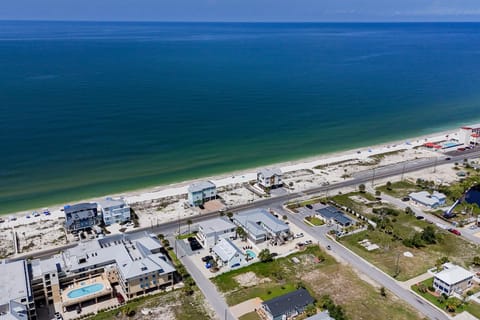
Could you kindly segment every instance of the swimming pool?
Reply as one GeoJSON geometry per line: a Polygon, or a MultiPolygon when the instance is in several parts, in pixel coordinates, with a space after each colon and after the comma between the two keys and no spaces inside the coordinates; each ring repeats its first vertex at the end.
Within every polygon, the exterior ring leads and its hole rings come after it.
{"type": "Polygon", "coordinates": [[[455,147],[461,144],[458,144],[460,143],[450,141],[448,142],[446,142],[442,144],[442,148],[444,148],[442,149],[455,147]]]}
{"type": "Polygon", "coordinates": [[[79,298],[85,296],[96,293],[103,290],[104,289],[104,285],[100,283],[95,283],[90,285],[88,285],[77,289],[71,290],[73,291],[68,292],[67,297],[71,299],[79,298]]]}
{"type": "Polygon", "coordinates": [[[256,254],[251,250],[246,250],[246,254],[251,258],[256,258],[256,254]]]}

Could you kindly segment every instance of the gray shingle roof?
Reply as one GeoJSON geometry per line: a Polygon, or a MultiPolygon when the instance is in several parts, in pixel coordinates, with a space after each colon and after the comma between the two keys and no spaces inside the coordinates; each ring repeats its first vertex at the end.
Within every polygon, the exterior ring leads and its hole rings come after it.
{"type": "Polygon", "coordinates": [[[305,288],[301,288],[297,290],[261,303],[266,306],[274,318],[281,316],[293,310],[302,309],[310,304],[314,303],[314,299],[305,288]]]}

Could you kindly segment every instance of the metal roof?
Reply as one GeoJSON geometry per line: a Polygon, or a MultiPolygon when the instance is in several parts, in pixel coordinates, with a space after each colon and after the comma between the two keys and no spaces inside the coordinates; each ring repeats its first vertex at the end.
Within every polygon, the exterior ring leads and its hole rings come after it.
{"type": "Polygon", "coordinates": [[[223,232],[228,230],[235,229],[236,226],[232,223],[231,222],[221,218],[218,217],[204,221],[199,222],[198,225],[202,232],[207,235],[213,233],[223,232]]]}
{"type": "Polygon", "coordinates": [[[239,248],[234,245],[229,239],[223,238],[219,240],[219,241],[212,249],[220,258],[223,261],[230,261],[234,256],[238,254],[243,255],[239,248]]]}
{"type": "Polygon", "coordinates": [[[212,188],[216,188],[216,186],[213,182],[209,181],[202,181],[194,183],[188,186],[188,192],[200,192],[204,190],[212,188]]]}
{"type": "Polygon", "coordinates": [[[64,206],[64,210],[65,214],[70,213],[72,213],[80,211],[97,210],[97,203],[77,203],[79,204],[70,205],[66,205],[64,206]]]}
{"type": "Polygon", "coordinates": [[[338,223],[342,225],[345,225],[353,223],[353,220],[348,217],[341,211],[332,206],[328,206],[323,208],[316,210],[320,215],[327,219],[333,219],[338,223]]]}
{"type": "Polygon", "coordinates": [[[451,264],[452,263],[445,263],[444,266],[445,269],[436,274],[435,273],[435,278],[437,278],[445,283],[449,285],[453,285],[457,283],[461,282],[473,277],[475,275],[474,274],[470,272],[459,266],[451,264]]]}
{"type": "Polygon", "coordinates": [[[284,222],[274,216],[264,209],[252,209],[254,210],[243,211],[234,216],[234,219],[250,232],[253,233],[260,233],[261,230],[265,230],[265,226],[268,231],[276,233],[285,232],[289,232],[289,226],[284,222]]]}
{"type": "Polygon", "coordinates": [[[269,178],[275,175],[279,176],[282,175],[282,171],[278,168],[274,167],[276,168],[263,168],[258,171],[258,174],[261,174],[263,177],[268,178],[269,178]]]}

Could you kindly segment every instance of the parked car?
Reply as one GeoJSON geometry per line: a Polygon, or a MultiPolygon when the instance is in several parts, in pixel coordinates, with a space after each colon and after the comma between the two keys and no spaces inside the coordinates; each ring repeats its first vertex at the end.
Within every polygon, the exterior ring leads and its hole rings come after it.
{"type": "Polygon", "coordinates": [[[451,228],[449,229],[448,230],[448,231],[458,236],[461,236],[461,232],[456,229],[451,228]]]}
{"type": "Polygon", "coordinates": [[[313,243],[313,241],[311,240],[307,240],[306,242],[305,240],[305,245],[308,245],[313,243]]]}
{"type": "Polygon", "coordinates": [[[416,216],[417,221],[418,220],[422,220],[425,219],[424,216],[416,216]]]}
{"type": "Polygon", "coordinates": [[[298,233],[294,235],[294,238],[299,238],[304,237],[304,234],[302,233],[298,233]]]}
{"type": "Polygon", "coordinates": [[[118,303],[122,304],[126,301],[125,300],[123,296],[120,292],[117,292],[117,295],[116,295],[118,303]]]}
{"type": "Polygon", "coordinates": [[[58,320],[63,320],[63,316],[58,312],[55,312],[54,316],[55,314],[55,319],[58,320]]]}
{"type": "Polygon", "coordinates": [[[402,201],[409,201],[410,199],[411,198],[406,196],[402,198],[402,201]]]}
{"type": "Polygon", "coordinates": [[[451,160],[451,157],[446,157],[445,159],[446,161],[451,160]]]}
{"type": "Polygon", "coordinates": [[[313,206],[311,204],[307,204],[306,207],[309,209],[313,209],[313,206]]]}
{"type": "Polygon", "coordinates": [[[326,250],[331,250],[331,246],[329,245],[328,244],[326,248],[328,249],[326,250]]]}
{"type": "Polygon", "coordinates": [[[213,256],[209,255],[202,257],[202,261],[205,262],[209,262],[207,261],[213,260],[213,256]]]}

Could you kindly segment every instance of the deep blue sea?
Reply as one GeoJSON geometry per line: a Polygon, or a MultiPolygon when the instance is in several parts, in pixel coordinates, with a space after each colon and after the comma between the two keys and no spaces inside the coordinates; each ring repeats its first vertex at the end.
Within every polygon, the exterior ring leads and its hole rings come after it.
{"type": "Polygon", "coordinates": [[[168,183],[335,151],[360,147],[437,131],[480,120],[480,24],[281,24],[203,23],[106,23],[84,22],[0,22],[0,212],[4,213],[168,183]]]}

